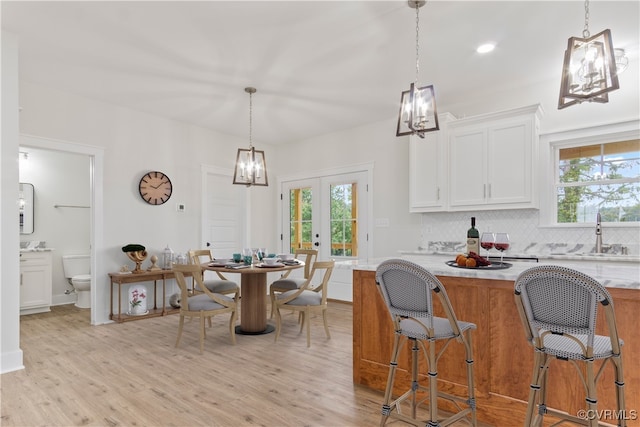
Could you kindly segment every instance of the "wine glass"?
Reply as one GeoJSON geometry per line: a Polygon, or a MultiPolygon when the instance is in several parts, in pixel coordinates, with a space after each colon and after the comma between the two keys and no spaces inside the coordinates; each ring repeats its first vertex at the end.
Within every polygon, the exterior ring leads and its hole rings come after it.
{"type": "Polygon", "coordinates": [[[494,246],[499,252],[500,250],[501,256],[500,262],[502,265],[503,261],[503,255],[504,251],[508,250],[510,246],[509,236],[508,233],[496,233],[496,236],[494,246]]]}
{"type": "Polygon", "coordinates": [[[481,236],[480,242],[480,246],[487,251],[487,258],[489,258],[489,252],[493,247],[494,249],[495,239],[495,234],[492,232],[484,232],[481,236]]]}

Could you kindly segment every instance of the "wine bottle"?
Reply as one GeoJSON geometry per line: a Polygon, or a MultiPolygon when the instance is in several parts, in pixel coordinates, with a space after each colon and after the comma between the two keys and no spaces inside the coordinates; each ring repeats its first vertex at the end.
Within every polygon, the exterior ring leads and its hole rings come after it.
{"type": "Polygon", "coordinates": [[[479,255],[479,247],[480,249],[479,240],[479,231],[475,227],[475,217],[471,217],[471,228],[467,232],[467,246],[466,244],[467,253],[474,252],[479,255]]]}

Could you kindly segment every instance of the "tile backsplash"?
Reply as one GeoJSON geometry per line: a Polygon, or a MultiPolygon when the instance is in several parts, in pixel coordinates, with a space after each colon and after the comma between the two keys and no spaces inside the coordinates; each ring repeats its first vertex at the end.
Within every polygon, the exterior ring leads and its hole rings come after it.
{"type": "MultiPolygon", "coordinates": [[[[595,231],[595,224],[587,224],[583,227],[551,228],[539,227],[539,211],[534,209],[511,210],[468,212],[424,213],[421,218],[421,243],[419,249],[432,250],[439,245],[447,245],[455,247],[457,243],[463,249],[467,230],[470,226],[470,216],[476,216],[476,227],[479,231],[508,232],[510,237],[511,243],[510,253],[548,254],[554,252],[564,252],[569,253],[578,252],[589,253],[594,251],[596,238],[595,231]]],[[[608,227],[603,223],[602,230],[602,240],[604,245],[611,245],[607,252],[621,254],[624,246],[629,255],[638,255],[640,251],[640,231],[637,226],[625,227],[608,227]]]]}

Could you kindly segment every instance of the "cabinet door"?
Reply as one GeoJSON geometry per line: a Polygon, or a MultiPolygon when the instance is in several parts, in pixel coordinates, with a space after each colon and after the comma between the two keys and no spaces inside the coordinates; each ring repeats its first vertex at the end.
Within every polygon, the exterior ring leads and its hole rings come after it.
{"type": "Polygon", "coordinates": [[[21,253],[20,258],[20,304],[21,314],[27,314],[50,311],[52,299],[52,264],[50,252],[36,252],[32,253],[21,253]]]}
{"type": "Polygon", "coordinates": [[[480,128],[473,130],[455,129],[450,136],[450,182],[449,203],[451,207],[464,207],[486,204],[486,145],[487,133],[485,129],[480,128]]]}
{"type": "Polygon", "coordinates": [[[47,286],[47,281],[50,280],[50,271],[43,265],[22,266],[20,279],[21,281],[20,294],[21,308],[30,308],[38,306],[48,306],[51,298],[47,293],[51,293],[47,286]]]}
{"type": "Polygon", "coordinates": [[[488,132],[487,157],[487,204],[504,204],[527,203],[531,201],[532,153],[532,135],[530,122],[520,122],[490,128],[488,132]]]}
{"type": "Polygon", "coordinates": [[[445,209],[446,205],[446,159],[442,144],[442,138],[439,132],[426,133],[425,139],[414,136],[410,136],[410,176],[409,183],[410,205],[410,212],[416,212],[439,211],[445,209]]]}

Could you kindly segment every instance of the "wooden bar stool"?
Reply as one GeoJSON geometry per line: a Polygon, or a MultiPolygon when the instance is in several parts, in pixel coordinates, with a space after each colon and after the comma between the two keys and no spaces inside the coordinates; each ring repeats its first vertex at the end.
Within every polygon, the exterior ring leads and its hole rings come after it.
{"type": "Polygon", "coordinates": [[[419,265],[400,259],[386,260],[378,266],[376,273],[376,283],[389,311],[394,324],[395,334],[388,378],[382,410],[381,427],[392,417],[416,426],[446,426],[464,419],[473,426],[477,426],[474,381],[473,358],[471,331],[477,328],[475,324],[457,320],[443,285],[436,277],[419,265]],[[464,398],[438,390],[437,379],[437,363],[453,339],[465,346],[468,396],[464,398]],[[395,400],[391,401],[399,353],[407,341],[411,341],[411,388],[395,400]],[[428,365],[428,386],[421,385],[418,380],[419,368],[418,362],[421,348],[428,365]],[[441,419],[438,409],[438,399],[445,399],[452,402],[459,411],[441,419]],[[433,293],[437,296],[447,317],[436,317],[433,313],[433,293]],[[418,408],[428,400],[429,416],[427,420],[418,419],[418,408]],[[409,406],[409,414],[402,413],[402,406],[409,406]],[[444,344],[438,351],[436,341],[444,341],[444,344]],[[428,398],[418,399],[427,393],[428,398]]]}

